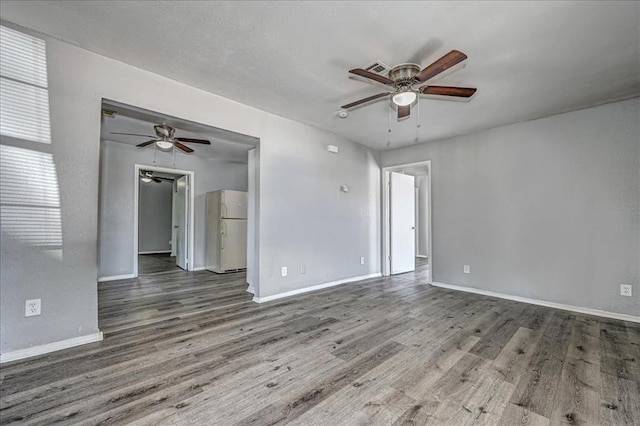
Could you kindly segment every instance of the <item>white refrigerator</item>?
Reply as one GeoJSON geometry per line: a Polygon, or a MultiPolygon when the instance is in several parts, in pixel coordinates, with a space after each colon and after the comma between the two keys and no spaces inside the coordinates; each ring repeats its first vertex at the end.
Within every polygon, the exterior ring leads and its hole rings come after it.
{"type": "Polygon", "coordinates": [[[206,269],[218,273],[231,272],[246,269],[247,257],[247,193],[243,191],[225,190],[206,193],[206,269]]]}

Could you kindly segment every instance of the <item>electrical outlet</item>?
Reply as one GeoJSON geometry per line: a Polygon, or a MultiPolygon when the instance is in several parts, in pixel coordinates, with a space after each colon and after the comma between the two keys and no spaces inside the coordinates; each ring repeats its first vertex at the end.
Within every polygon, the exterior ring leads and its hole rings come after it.
{"type": "Polygon", "coordinates": [[[470,272],[470,265],[464,265],[463,270],[463,271],[465,274],[469,274],[470,272]]]}
{"type": "Polygon", "coordinates": [[[306,267],[303,263],[303,265],[301,265],[300,270],[300,274],[305,274],[306,272],[306,267]]]}
{"type": "Polygon", "coordinates": [[[365,264],[365,259],[364,257],[360,257],[360,264],[363,265],[365,264]]]}
{"type": "Polygon", "coordinates": [[[632,295],[632,285],[620,285],[620,293],[622,296],[626,296],[631,297],[632,295]]]}
{"type": "Polygon", "coordinates": [[[286,277],[288,275],[288,271],[287,267],[282,267],[281,269],[281,273],[282,277],[286,277]]]}
{"type": "Polygon", "coordinates": [[[34,299],[30,300],[26,300],[25,307],[25,317],[36,316],[40,315],[41,313],[41,299],[34,299]]]}

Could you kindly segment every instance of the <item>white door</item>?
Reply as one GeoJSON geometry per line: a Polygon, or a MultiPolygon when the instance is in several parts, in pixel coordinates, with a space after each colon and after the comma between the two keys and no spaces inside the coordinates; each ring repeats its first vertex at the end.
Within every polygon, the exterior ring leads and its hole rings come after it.
{"type": "Polygon", "coordinates": [[[247,224],[245,219],[221,219],[220,234],[220,270],[224,271],[229,270],[242,269],[246,268],[247,256],[247,224]]]}
{"type": "Polygon", "coordinates": [[[415,270],[415,182],[413,176],[392,172],[390,175],[390,228],[391,236],[390,240],[391,250],[391,274],[397,274],[415,270]]]}
{"type": "Polygon", "coordinates": [[[187,219],[188,209],[189,190],[188,185],[188,180],[187,176],[182,176],[177,180],[176,197],[175,219],[176,249],[176,263],[178,267],[187,270],[188,252],[187,246],[188,232],[187,227],[188,223],[187,219]]]}
{"type": "Polygon", "coordinates": [[[247,219],[247,192],[230,190],[223,190],[221,200],[221,217],[235,219],[247,219]]]}

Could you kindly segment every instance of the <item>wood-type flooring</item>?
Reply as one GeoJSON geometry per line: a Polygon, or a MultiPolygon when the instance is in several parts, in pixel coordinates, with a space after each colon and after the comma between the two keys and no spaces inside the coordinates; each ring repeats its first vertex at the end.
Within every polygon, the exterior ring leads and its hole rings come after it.
{"type": "Polygon", "coordinates": [[[433,287],[424,284],[425,264],[415,272],[387,278],[376,278],[262,304],[253,303],[247,293],[244,274],[218,275],[207,272],[168,274],[99,285],[100,327],[106,333],[103,341],[3,365],[0,374],[0,417],[2,424],[271,425],[558,425],[637,425],[640,421],[640,324],[620,321],[433,287]]]}
{"type": "Polygon", "coordinates": [[[138,275],[150,275],[171,272],[179,272],[184,271],[176,265],[176,257],[172,256],[168,253],[157,253],[153,254],[138,254],[138,275]]]}

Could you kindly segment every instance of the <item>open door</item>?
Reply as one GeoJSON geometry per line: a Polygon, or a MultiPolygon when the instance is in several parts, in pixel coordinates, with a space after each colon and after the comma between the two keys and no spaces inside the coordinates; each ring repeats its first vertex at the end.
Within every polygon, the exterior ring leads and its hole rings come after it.
{"type": "Polygon", "coordinates": [[[415,270],[415,180],[414,176],[391,172],[390,177],[390,251],[391,257],[390,262],[391,270],[391,274],[398,274],[415,270]]]}
{"type": "Polygon", "coordinates": [[[181,176],[176,182],[175,226],[176,244],[176,262],[177,266],[185,270],[188,270],[188,246],[187,242],[188,236],[187,222],[188,202],[189,197],[188,193],[189,189],[187,176],[181,176]]]}

